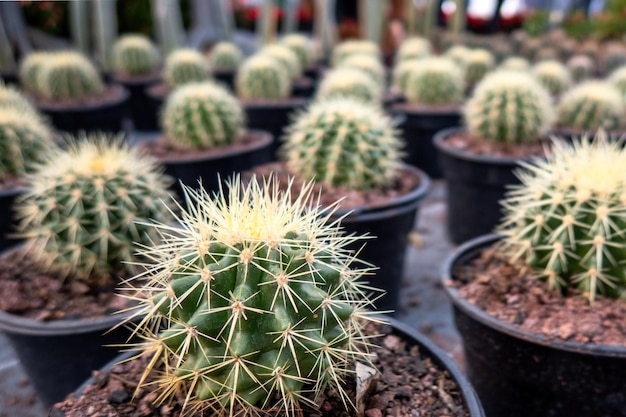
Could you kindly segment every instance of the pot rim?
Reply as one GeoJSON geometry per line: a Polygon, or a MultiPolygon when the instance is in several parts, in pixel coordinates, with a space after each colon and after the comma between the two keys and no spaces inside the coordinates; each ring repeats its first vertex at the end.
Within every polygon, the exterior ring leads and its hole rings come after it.
{"type": "Polygon", "coordinates": [[[445,260],[441,267],[440,282],[455,307],[476,321],[494,330],[515,338],[549,348],[566,351],[579,354],[608,357],[617,357],[626,358],[626,346],[610,345],[603,345],[591,343],[582,343],[567,341],[559,339],[550,339],[537,333],[523,330],[512,324],[493,317],[483,310],[463,298],[458,290],[447,285],[454,280],[451,272],[454,265],[459,262],[460,258],[468,255],[475,249],[489,245],[503,237],[497,234],[489,234],[477,237],[466,242],[455,249],[445,260]]]}
{"type": "Polygon", "coordinates": [[[110,109],[125,105],[129,99],[130,93],[128,89],[122,85],[114,82],[106,85],[110,88],[115,88],[121,91],[120,96],[109,100],[97,103],[85,103],[75,104],[66,108],[62,108],[52,105],[48,105],[44,103],[36,102],[36,106],[42,111],[52,113],[65,113],[70,114],[74,113],[78,115],[88,112],[98,111],[102,111],[105,109],[110,109]]]}
{"type": "Polygon", "coordinates": [[[446,105],[445,107],[416,103],[411,103],[407,102],[405,103],[396,103],[391,107],[390,111],[403,114],[407,117],[411,117],[418,116],[425,117],[460,116],[462,112],[462,104],[450,105],[446,105]]]}
{"type": "Polygon", "coordinates": [[[273,110],[271,111],[284,110],[303,109],[309,104],[310,100],[309,98],[299,97],[290,97],[276,100],[266,99],[255,100],[249,99],[243,99],[236,97],[245,111],[264,110],[273,110]]]}

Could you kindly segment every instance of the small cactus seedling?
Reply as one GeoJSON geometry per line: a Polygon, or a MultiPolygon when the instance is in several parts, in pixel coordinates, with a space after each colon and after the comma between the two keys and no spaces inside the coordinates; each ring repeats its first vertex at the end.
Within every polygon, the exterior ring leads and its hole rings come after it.
{"type": "Polygon", "coordinates": [[[385,116],[380,107],[350,98],[338,98],[316,103],[298,115],[292,126],[288,127],[286,141],[281,151],[289,171],[300,178],[309,179],[328,186],[341,186],[353,189],[366,189],[383,188],[391,184],[399,174],[402,154],[400,150],[403,145],[389,118],[385,116]]]}
{"type": "Polygon", "coordinates": [[[37,91],[37,82],[41,67],[47,60],[51,52],[42,52],[38,51],[36,52],[32,52],[25,56],[23,60],[20,63],[18,73],[21,86],[28,91],[37,91]]]}
{"type": "Polygon", "coordinates": [[[506,217],[499,229],[504,236],[501,250],[513,259],[521,259],[534,270],[537,277],[546,281],[550,289],[565,291],[576,286],[592,303],[599,294],[615,297],[623,297],[626,290],[626,280],[622,262],[626,239],[621,227],[626,221],[626,208],[625,204],[626,186],[624,174],[626,163],[626,150],[621,142],[606,140],[600,132],[593,142],[587,138],[575,139],[572,145],[556,141],[546,159],[538,159],[531,164],[525,164],[523,170],[517,173],[522,183],[508,193],[503,202],[506,217]]]}
{"type": "Polygon", "coordinates": [[[405,60],[398,63],[395,66],[392,73],[392,87],[399,91],[403,93],[406,91],[407,83],[411,72],[418,68],[421,64],[421,60],[417,59],[418,60],[405,60]]]}
{"type": "Polygon", "coordinates": [[[294,81],[302,77],[302,72],[303,70],[297,55],[289,48],[283,45],[277,44],[273,44],[263,48],[258,52],[262,55],[270,56],[280,63],[286,70],[290,79],[294,81]]]}
{"type": "Polygon", "coordinates": [[[531,141],[536,141],[549,129],[554,117],[554,110],[550,96],[544,87],[531,75],[517,71],[505,70],[498,70],[485,77],[476,87],[472,96],[465,105],[464,114],[465,122],[470,134],[479,138],[510,144],[514,144],[531,141]]]}
{"type": "Polygon", "coordinates": [[[97,95],[103,92],[105,87],[96,67],[90,62],[88,58],[78,52],[70,51],[62,52],[50,53],[42,63],[37,73],[37,85],[35,91],[37,94],[47,99],[55,100],[80,99],[97,95]]]}
{"type": "Polygon", "coordinates": [[[160,55],[158,49],[150,39],[144,35],[134,34],[129,34],[121,37],[116,41],[113,47],[113,67],[116,72],[126,75],[133,76],[149,74],[155,71],[159,65],[160,55]]]}
{"type": "Polygon", "coordinates": [[[167,225],[155,225],[153,229],[161,233],[163,243],[140,251],[146,258],[159,260],[138,278],[149,280],[144,297],[138,297],[138,315],[148,315],[137,327],[137,333],[144,339],[139,352],[151,359],[138,388],[155,392],[157,405],[180,394],[184,400],[182,415],[255,416],[273,413],[294,417],[305,403],[316,407],[306,394],[318,398],[327,388],[334,389],[349,408],[354,402],[346,392],[345,377],[354,372],[351,366],[357,360],[371,365],[364,325],[371,316],[364,308],[371,307],[370,288],[358,279],[369,267],[357,261],[346,245],[359,242],[359,237],[344,235],[338,222],[329,218],[336,206],[326,210],[311,210],[311,185],[306,183],[300,195],[291,196],[291,183],[283,193],[268,180],[260,185],[254,176],[247,185],[240,185],[238,177],[213,198],[204,190],[185,189],[186,205],[191,209],[183,210],[178,220],[183,228],[175,229],[167,225]],[[146,378],[156,367],[162,367],[153,382],[146,378]]]}
{"type": "Polygon", "coordinates": [[[419,37],[413,37],[405,40],[400,44],[396,52],[395,59],[395,63],[397,64],[403,61],[408,60],[419,59],[429,57],[431,54],[431,47],[430,43],[427,39],[419,37]]]}
{"type": "Polygon", "coordinates": [[[370,76],[375,83],[380,86],[386,86],[386,72],[382,63],[374,56],[365,54],[355,54],[345,58],[337,68],[353,68],[362,71],[370,76]]]}
{"type": "Polygon", "coordinates": [[[237,45],[231,42],[217,42],[212,48],[209,54],[209,60],[211,68],[216,71],[233,72],[241,65],[244,60],[243,53],[237,45]]]}
{"type": "Polygon", "coordinates": [[[584,80],[590,78],[593,73],[595,69],[595,65],[593,60],[586,55],[582,54],[572,56],[567,62],[566,65],[570,72],[575,83],[579,83],[584,80]]]}
{"type": "Polygon", "coordinates": [[[257,54],[247,59],[239,69],[236,76],[235,85],[237,94],[240,98],[248,100],[271,99],[283,99],[290,96],[292,88],[292,82],[285,67],[272,57],[267,55],[257,54]]]}
{"type": "Polygon", "coordinates": [[[463,99],[465,86],[462,72],[454,62],[447,58],[434,57],[422,59],[410,73],[406,85],[405,94],[408,102],[433,105],[442,104],[455,104],[460,103],[463,99]]]}
{"type": "Polygon", "coordinates": [[[626,109],[623,98],[616,87],[606,82],[600,81],[586,81],[571,89],[562,96],[557,109],[558,124],[563,127],[580,130],[594,131],[600,128],[608,130],[614,130],[619,128],[623,121],[623,117],[626,109]]]}
{"type": "Polygon", "coordinates": [[[245,115],[241,106],[237,100],[230,92],[220,85],[209,81],[201,83],[191,83],[178,88],[167,99],[162,116],[162,128],[167,138],[173,147],[184,150],[195,149],[205,149],[232,144],[241,138],[245,121],[245,115]]]}
{"type": "Polygon", "coordinates": [[[115,274],[126,270],[130,267],[126,262],[136,260],[134,242],[147,244],[158,240],[158,235],[144,224],[152,220],[165,222],[169,221],[169,210],[160,200],[171,200],[167,190],[169,179],[161,174],[154,160],[139,155],[118,139],[114,140],[105,136],[94,136],[70,143],[67,149],[52,147],[44,155],[44,160],[36,169],[29,179],[29,189],[24,198],[17,206],[21,233],[27,240],[27,252],[42,269],[62,279],[78,279],[96,283],[115,274]]]}
{"type": "Polygon", "coordinates": [[[314,57],[313,50],[310,39],[306,36],[301,34],[297,34],[289,34],[283,37],[280,42],[281,44],[286,46],[292,50],[297,56],[299,60],[301,66],[304,68],[313,63],[314,57]]]}
{"type": "Polygon", "coordinates": [[[383,92],[381,86],[373,81],[371,77],[362,71],[351,68],[340,68],[328,71],[319,84],[316,94],[316,100],[321,101],[337,97],[353,97],[366,102],[379,104],[382,100],[382,96],[383,92]]]}
{"type": "Polygon", "coordinates": [[[609,75],[607,81],[611,84],[615,86],[618,90],[623,100],[626,102],[626,66],[619,68],[609,75]]]}
{"type": "Polygon", "coordinates": [[[558,61],[551,60],[547,60],[536,64],[532,69],[533,74],[544,87],[548,90],[551,95],[556,96],[560,95],[572,85],[572,77],[567,67],[558,61]]]}
{"type": "Polygon", "coordinates": [[[178,49],[170,53],[166,58],[163,73],[163,77],[167,85],[171,88],[175,88],[182,85],[193,82],[200,82],[210,79],[210,72],[208,62],[202,54],[195,50],[191,49],[178,49]]]}
{"type": "Polygon", "coordinates": [[[331,60],[332,66],[335,67],[339,65],[345,58],[354,54],[364,54],[371,55],[379,59],[381,53],[380,49],[376,43],[364,40],[347,40],[349,41],[344,41],[338,44],[333,48],[331,60]]]}
{"type": "Polygon", "coordinates": [[[465,79],[468,85],[473,85],[477,83],[489,72],[495,67],[495,60],[492,54],[488,50],[482,49],[475,49],[468,52],[465,68],[465,79]]]}
{"type": "Polygon", "coordinates": [[[526,71],[530,69],[530,65],[529,61],[522,57],[512,56],[507,58],[499,65],[499,69],[512,70],[522,71],[526,71]]]}

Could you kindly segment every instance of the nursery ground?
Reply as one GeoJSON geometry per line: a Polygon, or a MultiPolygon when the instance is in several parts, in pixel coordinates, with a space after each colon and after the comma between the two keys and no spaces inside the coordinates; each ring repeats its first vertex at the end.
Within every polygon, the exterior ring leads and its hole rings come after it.
{"type": "MultiPolygon", "coordinates": [[[[421,207],[415,229],[411,232],[402,286],[401,305],[395,316],[414,327],[429,337],[459,363],[462,364],[463,359],[460,339],[453,326],[450,304],[439,283],[440,265],[453,248],[445,233],[446,208],[445,203],[445,184],[441,181],[433,181],[431,190],[421,207]]],[[[41,417],[47,414],[37,399],[16,358],[15,354],[4,337],[0,334],[0,417],[41,417]]]]}

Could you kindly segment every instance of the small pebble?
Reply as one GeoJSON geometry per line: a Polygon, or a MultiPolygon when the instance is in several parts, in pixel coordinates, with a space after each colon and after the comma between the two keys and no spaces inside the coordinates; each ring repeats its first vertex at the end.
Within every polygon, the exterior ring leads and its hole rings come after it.
{"type": "Polygon", "coordinates": [[[120,404],[127,400],[129,397],[128,393],[124,390],[114,390],[116,391],[112,391],[110,396],[109,401],[112,404],[120,404]]]}

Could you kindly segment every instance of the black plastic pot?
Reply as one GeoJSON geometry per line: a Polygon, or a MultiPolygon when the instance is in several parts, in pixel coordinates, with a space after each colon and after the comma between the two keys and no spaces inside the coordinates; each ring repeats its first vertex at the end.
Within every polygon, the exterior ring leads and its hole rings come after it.
{"type": "Polygon", "coordinates": [[[50,118],[51,122],[56,129],[73,134],[83,131],[88,132],[106,132],[117,133],[123,130],[123,121],[127,113],[127,104],[130,94],[123,86],[117,85],[115,87],[121,90],[117,97],[108,101],[90,104],[82,104],[74,106],[60,106],[37,103],[37,106],[40,111],[50,118]]]}
{"type": "Polygon", "coordinates": [[[26,191],[24,188],[13,188],[9,189],[0,189],[0,252],[19,243],[22,240],[12,237],[12,234],[16,231],[15,228],[16,224],[13,208],[15,200],[26,191]]]}
{"type": "MultiPolygon", "coordinates": [[[[455,381],[463,399],[465,408],[468,412],[468,417],[485,417],[484,411],[476,394],[471,385],[453,360],[425,336],[406,324],[390,317],[384,317],[391,329],[391,334],[397,336],[406,341],[409,346],[418,345],[421,357],[427,357],[442,370],[446,370],[452,379],[455,381]]],[[[129,352],[120,355],[114,360],[101,369],[101,372],[107,372],[117,364],[132,357],[135,352],[129,352]]],[[[91,377],[82,384],[75,392],[75,397],[79,398],[87,387],[96,383],[95,378],[91,377]]],[[[50,410],[49,417],[53,417],[52,409],[50,410]]]]}
{"type": "Polygon", "coordinates": [[[161,78],[158,74],[151,77],[140,77],[123,79],[116,77],[114,82],[124,86],[129,91],[130,95],[128,103],[128,110],[133,123],[134,129],[140,131],[155,131],[159,130],[158,118],[158,114],[151,105],[150,99],[146,96],[146,89],[150,86],[156,84],[161,78]]]}
{"type": "Polygon", "coordinates": [[[447,183],[447,227],[448,235],[453,242],[459,244],[477,236],[492,232],[495,227],[500,221],[502,214],[500,203],[509,185],[518,184],[520,180],[512,173],[519,163],[521,159],[472,154],[448,147],[444,142],[447,137],[464,132],[463,128],[452,128],[438,132],[434,138],[434,144],[439,152],[442,171],[447,183]]]}
{"type": "Polygon", "coordinates": [[[18,77],[16,73],[0,73],[0,78],[4,83],[8,85],[19,86],[19,81],[18,77]]]}
{"type": "Polygon", "coordinates": [[[548,340],[543,336],[524,331],[511,324],[503,322],[489,315],[460,296],[458,291],[447,284],[454,279],[453,272],[456,265],[465,264],[478,255],[478,250],[490,246],[500,238],[496,235],[486,235],[468,242],[460,247],[445,262],[442,272],[442,283],[452,300],[456,325],[463,338],[468,378],[476,390],[488,416],[526,417],[533,416],[568,417],[626,417],[626,347],[575,343],[556,339],[548,340]]]}
{"type": "Polygon", "coordinates": [[[231,92],[234,91],[234,85],[235,71],[213,71],[212,75],[215,80],[220,83],[226,86],[231,92]]]}
{"type": "Polygon", "coordinates": [[[292,96],[300,98],[310,98],[314,95],[316,85],[314,80],[310,78],[306,77],[302,77],[294,82],[292,88],[292,96]]]}
{"type": "Polygon", "coordinates": [[[405,116],[404,122],[399,126],[406,144],[405,149],[406,153],[405,162],[418,167],[423,170],[433,179],[441,179],[443,174],[440,165],[438,152],[433,143],[433,137],[439,131],[460,125],[461,121],[460,107],[456,109],[444,109],[430,108],[423,106],[417,107],[410,104],[395,104],[391,109],[392,114],[401,114],[405,116]]]}

